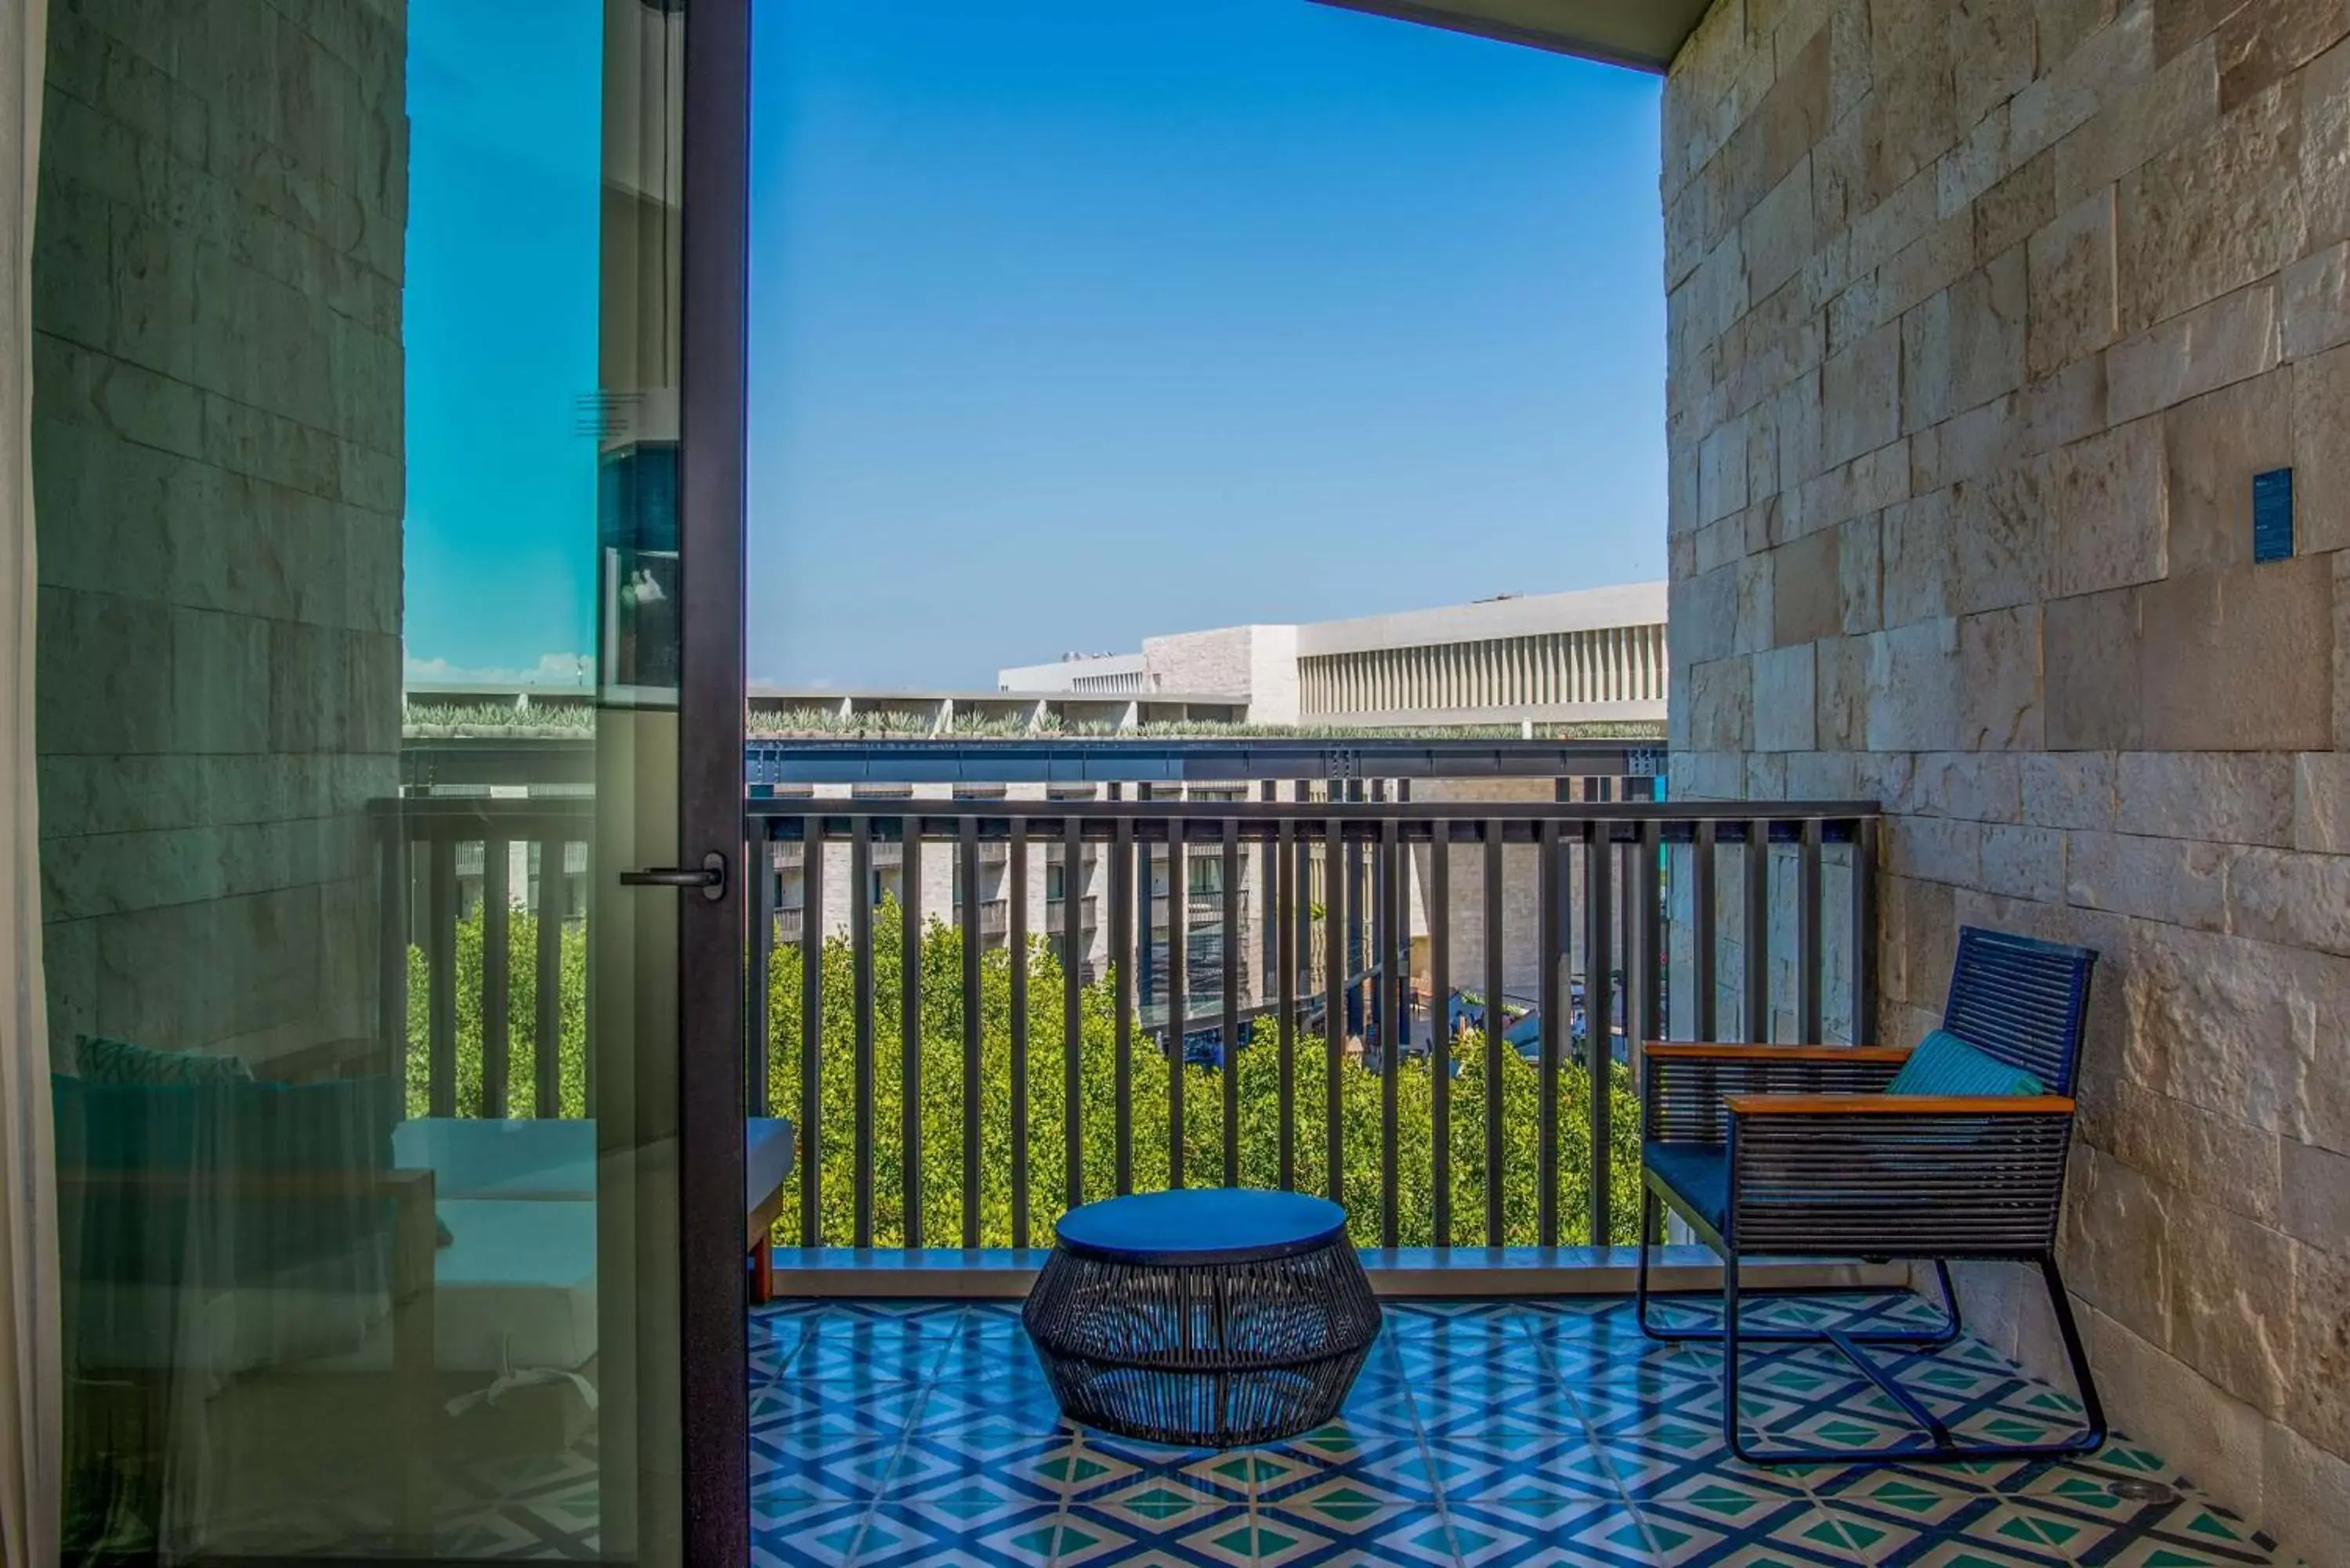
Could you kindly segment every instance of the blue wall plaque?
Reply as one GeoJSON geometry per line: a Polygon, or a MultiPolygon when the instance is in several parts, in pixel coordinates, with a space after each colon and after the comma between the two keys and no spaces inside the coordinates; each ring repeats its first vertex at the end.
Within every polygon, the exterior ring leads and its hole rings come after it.
{"type": "Polygon", "coordinates": [[[2294,550],[2293,525],[2293,472],[2289,466],[2255,474],[2252,480],[2252,513],[2253,558],[2257,563],[2291,559],[2294,550]]]}

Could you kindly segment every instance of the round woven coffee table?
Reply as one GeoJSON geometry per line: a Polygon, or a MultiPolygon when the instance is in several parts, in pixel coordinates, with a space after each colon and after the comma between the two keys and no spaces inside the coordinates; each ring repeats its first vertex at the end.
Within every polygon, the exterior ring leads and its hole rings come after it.
{"type": "Polygon", "coordinates": [[[1346,1232],[1346,1212],[1336,1203],[1297,1193],[1212,1188],[1136,1195],[1081,1206],[1058,1221],[1056,1247],[1026,1302],[1023,1317],[1062,1410],[1073,1422],[1128,1437],[1163,1443],[1225,1447],[1270,1441],[1314,1428],[1334,1419],[1379,1331],[1381,1312],[1346,1232]]]}

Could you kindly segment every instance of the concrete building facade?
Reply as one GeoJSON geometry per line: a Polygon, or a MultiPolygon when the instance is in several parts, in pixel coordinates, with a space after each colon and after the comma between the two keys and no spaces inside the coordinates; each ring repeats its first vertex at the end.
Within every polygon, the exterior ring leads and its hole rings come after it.
{"type": "MultiPolygon", "coordinates": [[[[1139,653],[1083,656],[999,671],[995,695],[752,692],[753,709],[787,711],[795,701],[837,703],[839,722],[886,711],[929,715],[927,733],[950,735],[961,717],[1014,718],[1033,708],[1038,722],[1087,722],[1115,708],[1127,730],[1154,715],[1309,728],[1320,724],[1403,732],[1443,726],[1623,722],[1662,724],[1666,698],[1665,584],[1642,584],[1301,625],[1257,624],[1145,639],[1139,653]]],[[[1038,931],[1059,933],[1071,906],[1078,910],[1078,961],[1095,974],[1107,963],[1107,868],[1094,856],[1072,870],[1041,845],[1030,862],[1028,899],[1038,931]]],[[[1541,972],[1535,851],[1514,846],[1505,853],[1503,899],[1505,979],[1513,995],[1538,993],[1541,972]]],[[[1192,853],[1175,873],[1160,853],[1153,867],[1153,926],[1164,964],[1169,888],[1191,889],[1188,926],[1196,964],[1213,968],[1221,937],[1221,887],[1204,888],[1194,878],[1222,876],[1217,857],[1192,853]]],[[[1454,947],[1465,958],[1484,950],[1482,863],[1454,868],[1448,900],[1454,947]]],[[[1554,799],[1555,780],[1415,780],[1413,797],[1430,801],[1554,799]]],[[[1260,978],[1265,889],[1258,856],[1243,856],[1241,931],[1251,1002],[1260,978]]],[[[935,846],[923,857],[917,893],[928,915],[960,922],[954,857],[935,846]]],[[[808,880],[797,849],[777,848],[774,867],[779,940],[795,939],[808,880]]],[[[1000,946],[1008,929],[1008,862],[998,846],[983,863],[981,941],[1000,946]]],[[[846,933],[852,898],[845,849],[828,851],[821,902],[828,932],[846,933]]],[[[906,881],[896,845],[876,846],[867,899],[905,896],[906,881]]],[[[1422,896],[1430,874],[1424,851],[1416,856],[1408,896],[1411,937],[1424,945],[1430,928],[1422,896]]],[[[1249,791],[1240,784],[1189,787],[1185,799],[1242,798],[1249,791]]],[[[1004,785],[1008,798],[1045,798],[1042,786],[1004,785]]],[[[947,797],[945,786],[908,786],[909,796],[947,797]]]]}
{"type": "Polygon", "coordinates": [[[1402,729],[1501,723],[1662,722],[1669,686],[1665,583],[1648,583],[1548,595],[1508,596],[1465,605],[1300,625],[1260,624],[1148,638],[1138,653],[1080,657],[998,671],[1003,692],[1115,692],[1146,701],[1161,692],[1245,701],[1246,722],[1268,724],[1326,724],[1402,729]]]}

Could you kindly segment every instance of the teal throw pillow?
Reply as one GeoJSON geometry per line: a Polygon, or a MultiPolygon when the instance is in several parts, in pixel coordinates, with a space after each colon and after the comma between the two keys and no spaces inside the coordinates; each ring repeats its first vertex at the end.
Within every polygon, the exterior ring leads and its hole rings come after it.
{"type": "Polygon", "coordinates": [[[2041,1081],[2031,1073],[2002,1063],[1948,1031],[1937,1030],[1928,1034],[1887,1086],[1887,1094],[1948,1096],[2035,1096],[2046,1092],[2041,1081]]]}

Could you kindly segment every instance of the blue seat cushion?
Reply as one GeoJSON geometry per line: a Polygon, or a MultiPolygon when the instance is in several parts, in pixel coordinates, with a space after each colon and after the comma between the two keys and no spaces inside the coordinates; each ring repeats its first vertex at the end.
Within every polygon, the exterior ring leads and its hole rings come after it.
{"type": "Polygon", "coordinates": [[[1304,1193],[1243,1189],[1201,1188],[1129,1195],[1095,1201],[1065,1214],[1055,1226],[1057,1243],[1067,1251],[1098,1261],[1138,1265],[1235,1264],[1295,1256],[1344,1241],[1347,1214],[1338,1204],[1304,1193]]]}
{"type": "Polygon", "coordinates": [[[1724,1234],[1728,1226],[1730,1170],[1728,1150],[1724,1145],[1648,1142],[1643,1145],[1643,1164],[1719,1235],[1724,1234]]]}
{"type": "Polygon", "coordinates": [[[1929,1032],[1886,1089],[1887,1094],[1950,1096],[2034,1096],[2045,1092],[2043,1084],[2033,1073],[2004,1064],[1947,1030],[1929,1032]]]}

